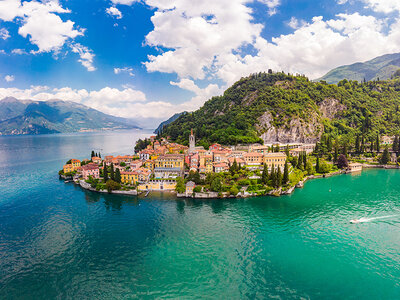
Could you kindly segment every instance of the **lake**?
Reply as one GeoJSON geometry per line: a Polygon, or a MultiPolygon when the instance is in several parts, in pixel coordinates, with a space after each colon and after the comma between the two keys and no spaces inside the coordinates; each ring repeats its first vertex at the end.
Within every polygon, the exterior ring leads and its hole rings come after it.
{"type": "Polygon", "coordinates": [[[266,298],[289,299],[397,299],[400,294],[400,170],[369,170],[357,175],[344,175],[310,181],[289,196],[222,200],[176,200],[171,194],[152,193],[147,198],[93,193],[59,180],[57,172],[69,158],[84,158],[90,155],[91,150],[100,151],[102,156],[132,153],[135,139],[150,135],[150,132],[134,131],[33,136],[0,137],[0,299],[86,299],[179,298],[192,299],[207,298],[242,299],[266,298]],[[361,217],[371,218],[369,222],[350,225],[349,220],[361,217]]]}

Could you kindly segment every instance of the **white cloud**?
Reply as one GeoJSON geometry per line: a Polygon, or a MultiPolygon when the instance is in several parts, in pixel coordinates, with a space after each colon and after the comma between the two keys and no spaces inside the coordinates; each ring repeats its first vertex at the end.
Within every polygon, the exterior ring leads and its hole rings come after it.
{"type": "Polygon", "coordinates": [[[293,17],[287,22],[287,25],[293,29],[297,29],[307,24],[306,23],[304,20],[298,20],[297,18],[293,17]]]}
{"type": "Polygon", "coordinates": [[[21,55],[28,54],[24,49],[20,49],[16,48],[18,49],[14,49],[10,52],[13,54],[21,55]]]}
{"type": "Polygon", "coordinates": [[[113,7],[110,7],[106,9],[106,13],[117,18],[117,19],[121,19],[122,18],[122,14],[121,11],[116,8],[117,7],[111,6],[113,7]]]}
{"type": "MultiPolygon", "coordinates": [[[[399,12],[400,10],[400,1],[396,0],[357,0],[365,3],[366,8],[369,8],[377,12],[387,13],[386,14],[395,12],[395,11],[399,12]]],[[[350,1],[346,0],[338,0],[338,4],[344,4],[350,1]]]]}
{"type": "Polygon", "coordinates": [[[116,5],[117,4],[126,5],[130,5],[134,3],[135,2],[140,1],[138,0],[111,0],[112,3],[116,5]]]}
{"type": "Polygon", "coordinates": [[[7,39],[10,37],[8,30],[4,28],[1,28],[0,31],[0,39],[6,40],[7,39]]]}
{"type": "Polygon", "coordinates": [[[79,54],[80,58],[78,61],[90,72],[95,71],[96,69],[93,65],[93,61],[95,56],[92,51],[88,48],[78,43],[74,43],[76,44],[71,44],[71,48],[72,52],[79,54]]]}
{"type": "Polygon", "coordinates": [[[6,82],[11,82],[15,80],[15,77],[12,75],[6,75],[4,78],[6,82]]]}
{"type": "Polygon", "coordinates": [[[133,68],[129,67],[124,67],[122,68],[114,68],[114,73],[117,74],[126,73],[130,75],[130,76],[134,76],[133,72],[133,68]]]}
{"type": "Polygon", "coordinates": [[[281,4],[280,1],[281,0],[261,0],[259,1],[265,4],[266,4],[269,10],[268,9],[268,14],[271,16],[276,14],[277,12],[277,7],[281,4]]]}
{"type": "MultiPolygon", "coordinates": [[[[63,21],[58,14],[63,14],[70,13],[69,9],[64,9],[57,0],[49,0],[41,2],[35,1],[5,0],[0,1],[0,19],[7,21],[15,21],[19,26],[18,33],[22,36],[29,39],[30,42],[38,47],[38,51],[31,51],[32,55],[43,52],[51,52],[58,53],[68,40],[73,40],[79,36],[83,36],[84,30],[76,27],[74,22],[70,20],[63,21]]],[[[88,71],[94,71],[93,61],[94,55],[91,50],[77,43],[71,42],[72,51],[80,55],[79,62],[86,67],[88,71]]],[[[26,51],[14,49],[12,53],[17,54],[26,54],[26,51]]]]}

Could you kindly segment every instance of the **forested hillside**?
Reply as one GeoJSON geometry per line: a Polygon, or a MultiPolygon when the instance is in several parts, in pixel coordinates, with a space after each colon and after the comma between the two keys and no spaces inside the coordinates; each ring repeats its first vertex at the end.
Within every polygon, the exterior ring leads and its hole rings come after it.
{"type": "Polygon", "coordinates": [[[294,76],[283,73],[258,73],[242,79],[226,90],[222,96],[214,97],[206,102],[200,109],[191,113],[184,114],[164,128],[162,135],[182,143],[187,143],[190,130],[194,129],[199,144],[206,145],[213,142],[225,144],[251,143],[260,142],[262,137],[264,141],[297,142],[314,142],[320,139],[323,134],[329,135],[333,138],[340,136],[347,139],[354,139],[356,135],[362,135],[366,139],[373,138],[377,134],[397,134],[400,129],[400,116],[399,112],[400,96],[400,77],[385,81],[360,82],[343,80],[336,85],[323,82],[313,82],[303,76],[294,76]]]}

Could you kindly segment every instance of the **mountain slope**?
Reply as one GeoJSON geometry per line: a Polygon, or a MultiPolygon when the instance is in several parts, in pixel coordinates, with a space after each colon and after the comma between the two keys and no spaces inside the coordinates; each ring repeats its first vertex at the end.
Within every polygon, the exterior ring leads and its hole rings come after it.
{"type": "Polygon", "coordinates": [[[352,139],[356,133],[362,133],[366,139],[375,137],[377,133],[384,134],[394,134],[400,132],[400,79],[386,81],[362,83],[342,81],[339,85],[330,85],[325,83],[311,82],[308,78],[301,76],[293,76],[282,73],[269,74],[259,73],[241,79],[224,92],[223,96],[215,97],[209,100],[197,111],[180,116],[177,120],[166,126],[163,132],[163,136],[170,136],[173,140],[183,143],[187,143],[191,128],[195,131],[198,144],[205,145],[215,142],[226,144],[251,143],[263,141],[267,143],[276,142],[314,142],[320,139],[323,134],[327,134],[333,137],[342,136],[348,139],[352,139]]]}
{"type": "Polygon", "coordinates": [[[158,134],[162,132],[163,127],[169,124],[174,121],[183,114],[187,113],[186,110],[185,112],[177,113],[175,114],[171,117],[165,121],[161,123],[160,124],[153,133],[158,134]]]}
{"type": "Polygon", "coordinates": [[[6,98],[0,101],[0,135],[33,134],[57,133],[102,130],[138,128],[131,120],[111,116],[85,106],[74,102],[57,100],[41,101],[37,101],[27,100],[21,101],[14,98],[6,98]]]}
{"type": "Polygon", "coordinates": [[[332,70],[322,77],[315,81],[323,80],[329,83],[337,83],[343,79],[352,80],[356,80],[360,82],[365,80],[367,81],[380,79],[383,80],[389,79],[400,67],[400,53],[396,53],[394,54],[390,54],[384,55],[363,63],[359,62],[351,65],[343,66],[336,68],[332,70]]]}

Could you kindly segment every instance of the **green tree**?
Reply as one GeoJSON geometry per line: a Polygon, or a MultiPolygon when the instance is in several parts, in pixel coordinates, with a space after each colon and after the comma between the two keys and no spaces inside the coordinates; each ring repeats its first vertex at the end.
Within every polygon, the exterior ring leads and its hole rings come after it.
{"type": "Polygon", "coordinates": [[[109,193],[114,190],[119,190],[121,187],[119,183],[115,182],[116,181],[109,179],[106,183],[106,188],[109,193]]]}
{"type": "Polygon", "coordinates": [[[95,155],[95,154],[93,150],[92,150],[91,154],[91,158],[96,156],[95,155]]]}
{"type": "Polygon", "coordinates": [[[280,168],[279,165],[277,170],[276,177],[276,185],[274,186],[279,187],[282,185],[282,173],[280,168]]]}
{"type": "Polygon", "coordinates": [[[262,178],[262,182],[264,185],[267,184],[268,180],[268,168],[266,164],[264,162],[263,167],[262,178]]]}
{"type": "Polygon", "coordinates": [[[311,161],[307,161],[307,165],[305,170],[306,170],[308,175],[313,175],[315,172],[313,165],[311,161]]]}
{"type": "Polygon", "coordinates": [[[379,152],[380,152],[380,140],[379,133],[376,137],[375,148],[376,146],[376,151],[379,152]]]}
{"type": "Polygon", "coordinates": [[[392,148],[393,152],[397,152],[396,153],[398,152],[399,141],[399,137],[396,135],[393,142],[392,148]]]}
{"type": "Polygon", "coordinates": [[[282,183],[285,185],[288,183],[289,179],[289,168],[287,160],[286,160],[284,168],[283,179],[282,183]]]}
{"type": "Polygon", "coordinates": [[[360,153],[360,139],[359,135],[356,136],[355,147],[355,151],[357,154],[360,153]]]}
{"type": "Polygon", "coordinates": [[[236,174],[236,172],[237,172],[239,168],[235,157],[234,161],[230,167],[230,171],[232,175],[236,174]]]}
{"type": "Polygon", "coordinates": [[[232,185],[234,186],[231,186],[229,191],[230,195],[232,195],[236,196],[239,192],[239,190],[236,185],[232,185]]]}
{"type": "Polygon", "coordinates": [[[320,173],[320,161],[319,156],[317,156],[316,165],[315,169],[317,173],[320,173]]]}
{"type": "Polygon", "coordinates": [[[390,155],[387,145],[384,150],[380,159],[380,163],[383,164],[388,164],[390,161],[390,155]]]}
{"type": "Polygon", "coordinates": [[[339,148],[337,143],[335,143],[334,152],[334,161],[337,161],[339,153],[339,148]]]}
{"type": "Polygon", "coordinates": [[[181,177],[177,177],[176,182],[176,186],[175,191],[176,189],[177,193],[184,193],[186,190],[185,184],[183,178],[181,177]]]}
{"type": "Polygon", "coordinates": [[[286,145],[285,152],[286,156],[289,157],[290,156],[289,145],[286,145]]]}
{"type": "Polygon", "coordinates": [[[217,192],[221,192],[222,190],[222,185],[221,181],[219,177],[215,177],[211,183],[211,186],[210,187],[212,191],[217,192]]]}
{"type": "Polygon", "coordinates": [[[111,163],[110,172],[110,179],[114,181],[115,181],[114,167],[113,163],[111,163]]]}
{"type": "Polygon", "coordinates": [[[106,162],[104,162],[103,169],[103,174],[104,182],[107,182],[109,178],[108,176],[108,172],[106,162]]]}
{"type": "Polygon", "coordinates": [[[119,183],[121,183],[121,176],[119,168],[117,168],[115,172],[115,181],[119,183]]]}
{"type": "Polygon", "coordinates": [[[276,185],[276,173],[274,164],[272,164],[271,171],[269,177],[270,182],[271,180],[271,186],[275,187],[276,185]]]}
{"type": "Polygon", "coordinates": [[[337,163],[338,168],[343,169],[348,167],[348,161],[345,155],[343,155],[343,154],[339,156],[337,163]]]}
{"type": "Polygon", "coordinates": [[[305,151],[303,153],[303,170],[307,169],[306,168],[307,160],[307,155],[305,151]]]}

